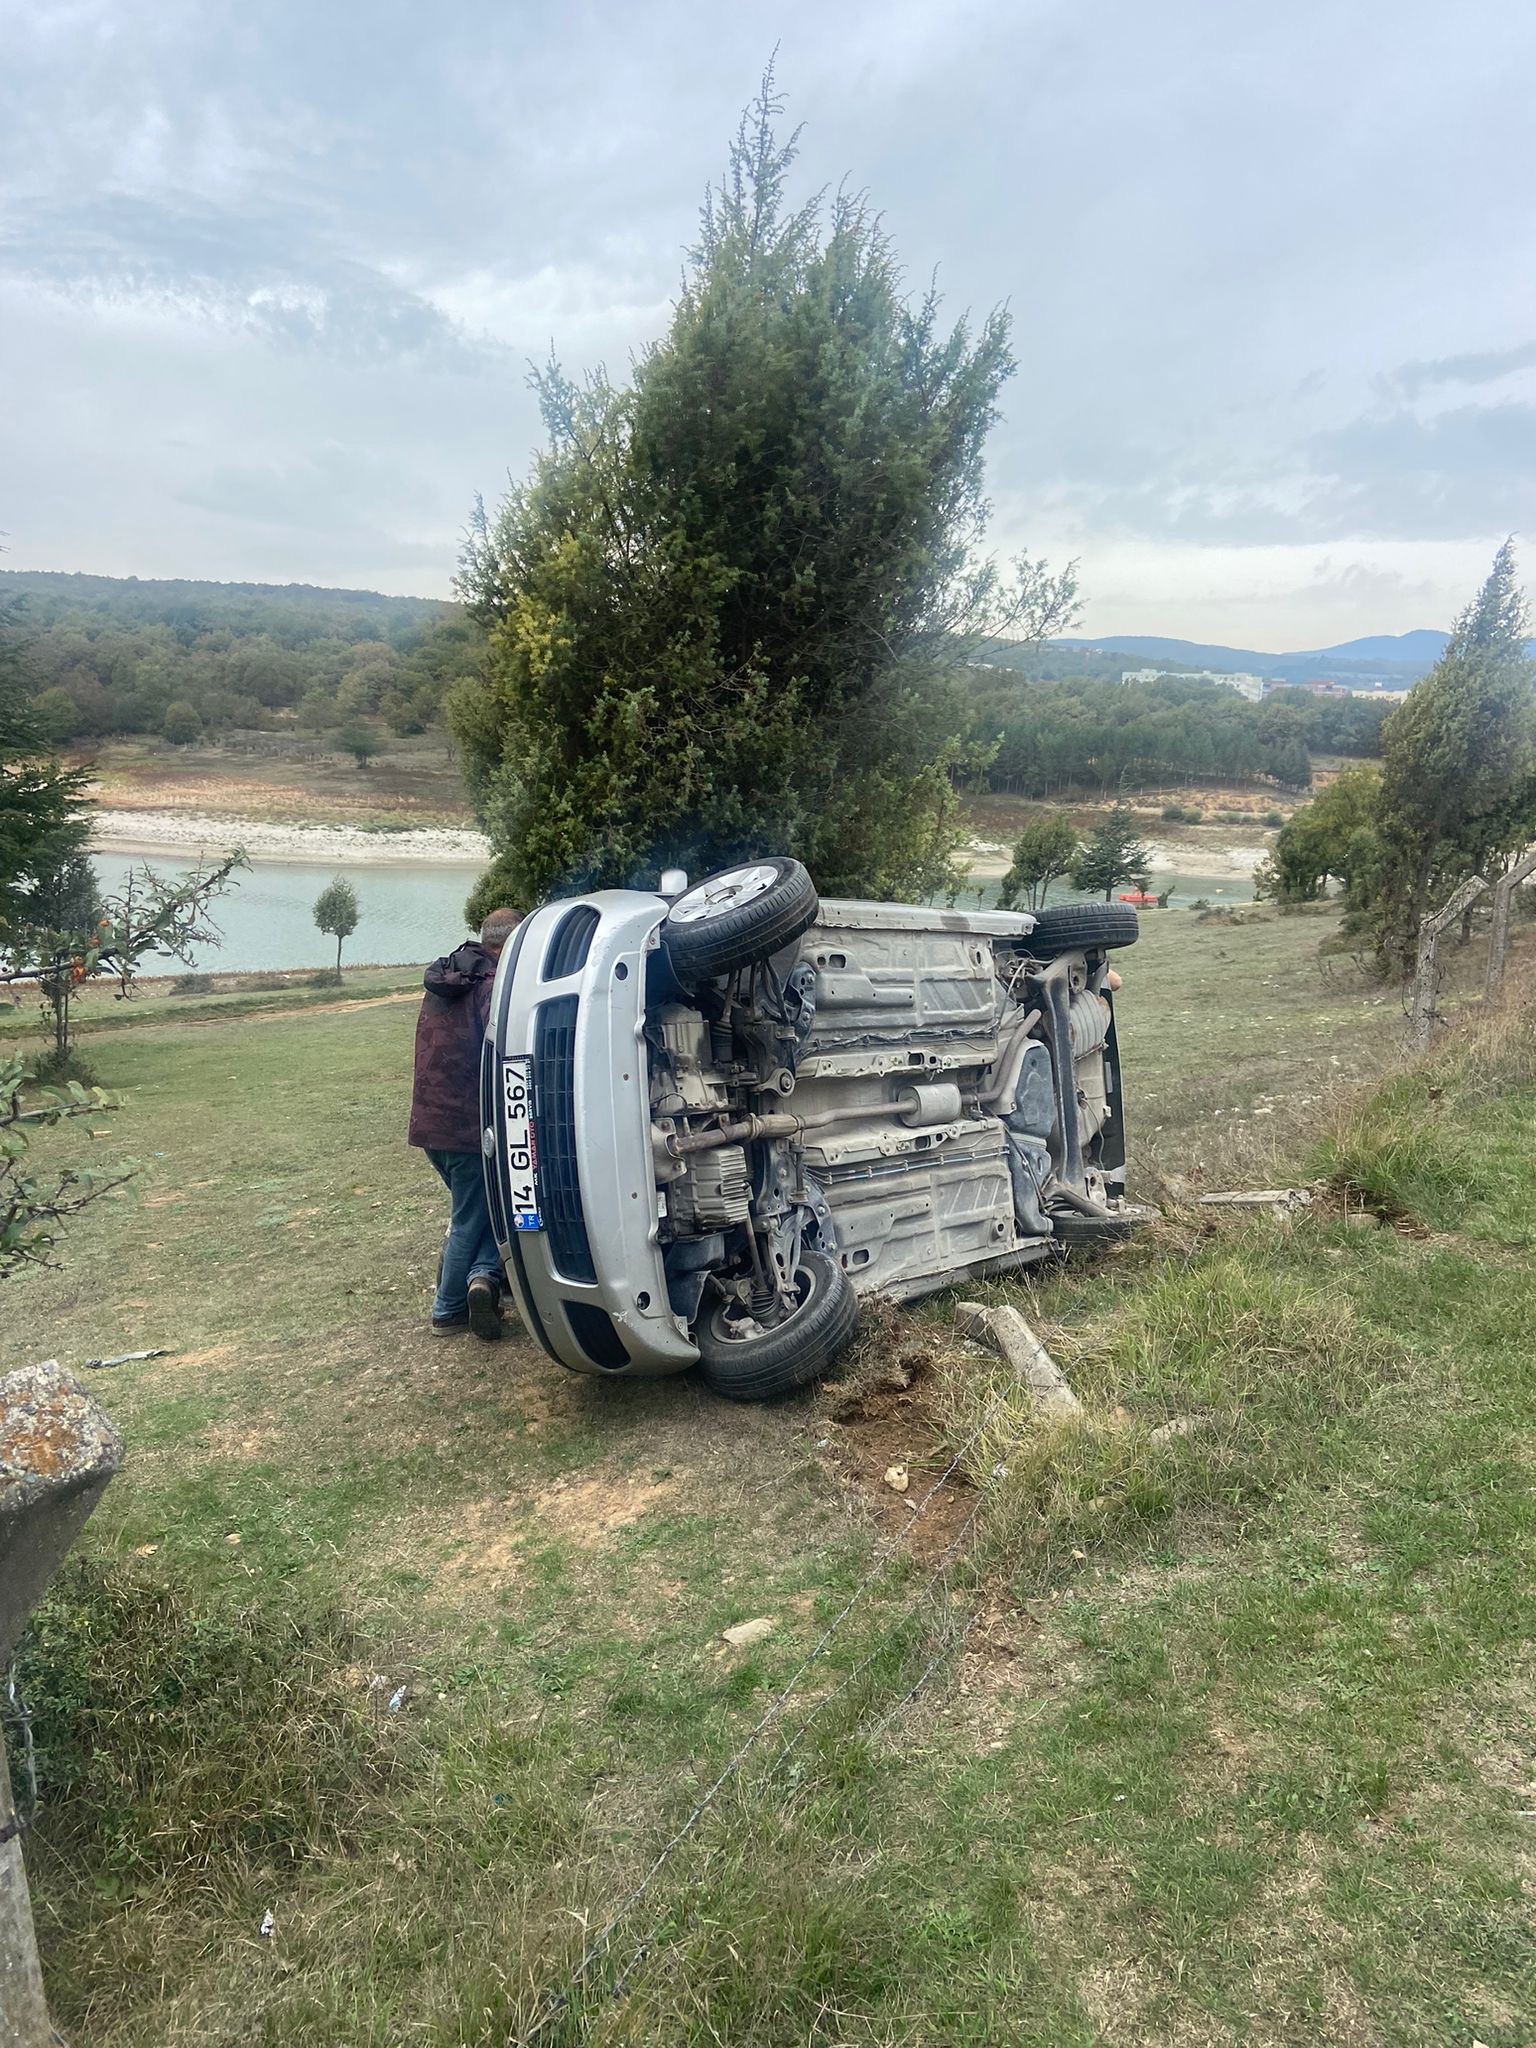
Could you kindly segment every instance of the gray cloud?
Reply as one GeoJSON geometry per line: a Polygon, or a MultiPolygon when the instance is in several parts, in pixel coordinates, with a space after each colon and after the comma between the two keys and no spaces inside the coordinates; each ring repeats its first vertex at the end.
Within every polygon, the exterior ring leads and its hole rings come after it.
{"type": "Polygon", "coordinates": [[[88,317],[94,300],[110,308],[138,302],[196,321],[241,329],[257,342],[285,348],[322,349],[366,361],[401,360],[475,374],[517,372],[504,344],[473,334],[419,293],[352,259],[336,256],[325,260],[295,251],[282,219],[254,208],[242,211],[188,197],[173,204],[113,194],[70,209],[40,209],[0,244],[0,259],[11,276],[68,295],[88,317]]]}
{"type": "Polygon", "coordinates": [[[1407,363],[1388,373],[1384,383],[1410,401],[1418,397],[1425,389],[1442,384],[1479,385],[1498,381],[1524,370],[1536,367],[1536,341],[1530,341],[1511,348],[1450,356],[1434,360],[1407,363]]]}
{"type": "Polygon", "coordinates": [[[1091,600],[1100,558],[1119,604],[1188,605],[1182,631],[1213,631],[1201,607],[1269,604],[1274,642],[1322,644],[1345,633],[1434,622],[1392,613],[1437,589],[1426,557],[1531,522],[1532,422],[1511,379],[1536,368],[1536,230],[1524,197],[1536,168],[1526,86],[1536,54],[1536,13],[1503,0],[1234,9],[1215,0],[1030,0],[745,0],[730,10],[699,0],[536,9],[478,0],[432,15],[403,0],[74,0],[15,14],[0,82],[0,379],[7,394],[0,504],[14,563],[174,574],[376,578],[388,587],[445,591],[468,504],[523,469],[538,430],[522,367],[553,343],[573,369],[625,361],[661,328],[703,187],[774,43],[792,118],[805,120],[801,191],[848,176],[871,189],[915,281],[937,268],[954,310],[1012,303],[1020,367],[991,450],[998,544],[1080,553],[1091,600]],[[1295,573],[1245,579],[1243,556],[1292,549],[1295,573]],[[1369,576],[1349,582],[1350,549],[1369,552],[1369,576]]]}

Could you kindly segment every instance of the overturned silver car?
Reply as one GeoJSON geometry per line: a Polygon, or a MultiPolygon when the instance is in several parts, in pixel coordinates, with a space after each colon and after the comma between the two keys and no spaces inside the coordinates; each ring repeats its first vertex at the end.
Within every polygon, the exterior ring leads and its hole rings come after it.
{"type": "Polygon", "coordinates": [[[1137,914],[1128,905],[1071,904],[1028,915],[819,900],[808,872],[794,860],[765,857],[689,887],[681,874],[664,875],[659,892],[609,891],[547,904],[520,925],[500,958],[482,1067],[483,1147],[491,1210],[512,1295],[531,1335],[568,1368],[595,1374],[666,1374],[697,1366],[715,1391],[739,1399],[770,1398],[819,1376],[854,1335],[861,1295],[903,1300],[1044,1259],[1058,1248],[1124,1235],[1130,1226],[1110,952],[1136,940],[1137,914]]]}

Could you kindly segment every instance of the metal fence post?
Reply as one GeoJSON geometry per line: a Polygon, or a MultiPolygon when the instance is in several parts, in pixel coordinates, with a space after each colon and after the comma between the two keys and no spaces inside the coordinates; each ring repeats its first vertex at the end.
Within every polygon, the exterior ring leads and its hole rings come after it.
{"type": "MultiPolygon", "coordinates": [[[[122,1439],[72,1375],[51,1361],[0,1377],[0,1666],[8,1660],[30,1614],[121,1461],[122,1439]]],[[[47,2017],[21,1845],[21,1826],[0,1742],[0,2048],[47,2048],[55,2039],[47,2017]]]]}

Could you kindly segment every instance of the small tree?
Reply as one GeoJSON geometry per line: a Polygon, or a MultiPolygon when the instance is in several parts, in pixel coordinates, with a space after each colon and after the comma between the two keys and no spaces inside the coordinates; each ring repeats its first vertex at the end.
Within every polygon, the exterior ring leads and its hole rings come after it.
{"type": "Polygon", "coordinates": [[[1145,888],[1152,862],[1152,850],[1140,840],[1133,815],[1126,805],[1116,805],[1094,830],[1070,866],[1073,885],[1083,891],[1102,892],[1107,903],[1118,884],[1131,881],[1139,891],[1145,888]]]}
{"type": "Polygon", "coordinates": [[[1079,834],[1068,818],[1042,813],[1027,824],[1014,847],[1012,864],[1002,881],[998,900],[1001,908],[1012,909],[1023,894],[1031,911],[1043,907],[1050,883],[1068,874],[1082,849],[1079,834]]]}
{"type": "Polygon", "coordinates": [[[1376,840],[1374,831],[1380,797],[1380,774],[1374,764],[1364,764],[1343,771],[1310,803],[1299,810],[1282,826],[1270,855],[1255,875],[1256,894],[1284,905],[1317,901],[1330,877],[1342,882],[1349,897],[1364,878],[1376,840]]]}
{"type": "Polygon", "coordinates": [[[336,975],[340,976],[343,940],[355,931],[360,918],[360,905],[355,890],[347,880],[338,876],[319,895],[313,907],[314,922],[321,932],[336,937],[336,975]]]}
{"type": "Polygon", "coordinates": [[[44,1066],[49,1075],[67,1075],[73,1061],[73,1002],[86,982],[110,977],[117,982],[116,999],[131,998],[142,962],[151,957],[171,958],[190,966],[195,948],[218,943],[221,934],[210,918],[210,904],[231,886],[233,874],[248,863],[238,850],[210,869],[200,866],[185,880],[177,883],[145,866],[130,867],[120,890],[105,900],[93,925],[67,930],[38,926],[23,930],[13,950],[15,965],[0,977],[0,982],[32,982],[39,988],[54,1047],[44,1066]]]}
{"type": "Polygon", "coordinates": [[[1458,619],[1443,657],[1385,722],[1382,734],[1382,781],[1376,821],[1377,852],[1364,909],[1383,966],[1405,971],[1413,962],[1422,918],[1462,880],[1499,862],[1536,832],[1536,671],[1525,649],[1529,625],[1526,601],[1516,583],[1512,543],[1504,543],[1477,598],[1458,619]]]}
{"type": "Polygon", "coordinates": [[[362,724],[350,724],[336,734],[337,749],[351,754],[360,770],[366,771],[369,761],[381,751],[381,744],[376,734],[362,724]]]}
{"type": "Polygon", "coordinates": [[[177,746],[194,745],[203,735],[203,720],[196,707],[188,701],[179,699],[172,702],[166,708],[162,722],[162,734],[168,742],[177,746]]]}

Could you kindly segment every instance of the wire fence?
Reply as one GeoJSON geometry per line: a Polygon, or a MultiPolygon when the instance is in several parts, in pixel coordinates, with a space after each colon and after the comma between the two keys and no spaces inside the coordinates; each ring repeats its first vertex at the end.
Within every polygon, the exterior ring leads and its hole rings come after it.
{"type": "MultiPolygon", "coordinates": [[[[726,1787],[737,1777],[757,1745],[782,1716],[797,1691],[886,1568],[911,1550],[913,1534],[1016,1387],[1006,1379],[958,1449],[913,1510],[911,1519],[900,1532],[883,1540],[846,1600],[639,1879],[610,1912],[558,1993],[550,1997],[517,2039],[517,2048],[535,2048],[565,2011],[625,1920],[647,1895],[676,1852],[692,1836],[726,1787]]],[[[949,1542],[937,1566],[877,1644],[830,1693],[814,1704],[767,1767],[757,1785],[756,1810],[761,1810],[782,1766],[811,1726],[885,1652],[892,1637],[930,1596],[939,1579],[949,1574],[965,1540],[980,1515],[983,1499],[980,1495],[962,1525],[949,1542]]],[[[961,1635],[939,1649],[910,1688],[871,1732],[878,1734],[914,1698],[938,1666],[964,1642],[975,1622],[974,1613],[961,1635]]],[[[601,2000],[604,2006],[620,1998],[655,1943],[654,1928],[631,1954],[601,2000]]]]}
{"type": "Polygon", "coordinates": [[[17,1684],[16,1662],[13,1656],[6,1668],[6,1697],[9,1723],[19,1731],[21,1742],[21,1768],[26,1789],[25,1812],[12,1787],[13,1814],[0,1818],[0,1841],[8,1840],[30,1828],[35,1820],[39,1805],[35,1745],[31,1717],[17,1684]]]}

